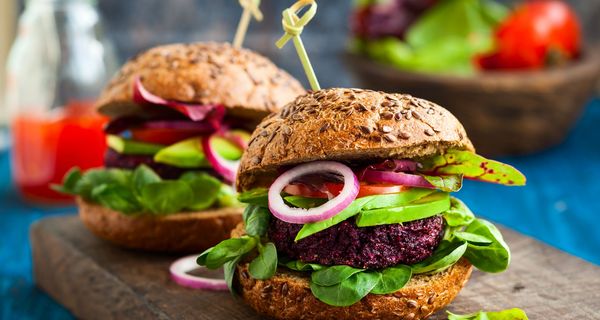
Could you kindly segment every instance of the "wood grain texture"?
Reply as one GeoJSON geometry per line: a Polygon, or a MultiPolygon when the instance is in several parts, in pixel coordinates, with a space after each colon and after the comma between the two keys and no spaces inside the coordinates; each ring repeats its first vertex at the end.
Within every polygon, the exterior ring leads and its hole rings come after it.
{"type": "MultiPolygon", "coordinates": [[[[55,217],[42,220],[31,227],[31,236],[35,278],[38,285],[80,318],[93,319],[258,319],[253,311],[227,293],[217,293],[191,290],[179,287],[170,281],[167,270],[169,265],[176,257],[128,251],[114,247],[92,236],[76,217],[55,217]]],[[[600,319],[600,268],[514,232],[503,229],[506,239],[513,251],[513,262],[508,272],[495,275],[474,272],[471,280],[448,309],[454,312],[465,313],[480,310],[495,310],[517,307],[523,308],[532,319],[600,319]]],[[[444,314],[438,314],[430,319],[445,319],[444,314]]]]}

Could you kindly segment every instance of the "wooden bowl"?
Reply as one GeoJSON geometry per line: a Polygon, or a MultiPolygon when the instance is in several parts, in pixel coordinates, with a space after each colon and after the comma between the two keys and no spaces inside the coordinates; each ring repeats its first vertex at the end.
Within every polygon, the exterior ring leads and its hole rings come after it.
{"type": "Polygon", "coordinates": [[[460,76],[425,74],[403,71],[373,61],[365,57],[347,53],[345,59],[350,69],[357,77],[363,87],[390,92],[408,93],[435,102],[448,109],[461,121],[479,153],[496,156],[501,155],[516,155],[537,152],[562,142],[581,114],[587,101],[593,94],[600,76],[600,48],[591,48],[581,59],[568,65],[540,71],[487,72],[471,76],[460,76]]]}

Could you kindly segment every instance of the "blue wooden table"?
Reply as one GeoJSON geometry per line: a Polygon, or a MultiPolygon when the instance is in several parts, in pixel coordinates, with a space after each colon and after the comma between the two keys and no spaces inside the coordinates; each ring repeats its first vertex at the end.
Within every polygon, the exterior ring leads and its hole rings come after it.
{"type": "MultiPolygon", "coordinates": [[[[600,132],[597,127],[600,122],[600,100],[595,100],[588,105],[585,115],[576,128],[562,145],[540,154],[524,157],[501,159],[513,164],[524,172],[528,178],[528,185],[523,188],[510,188],[468,181],[459,196],[479,215],[503,224],[591,262],[600,265],[600,234],[598,227],[600,208],[600,169],[600,132]]],[[[30,248],[28,238],[28,228],[33,221],[50,215],[75,212],[73,208],[53,209],[34,208],[23,203],[15,192],[9,177],[9,152],[0,152],[0,236],[0,305],[0,319],[69,319],[73,317],[67,311],[34,286],[31,271],[30,248]]]]}

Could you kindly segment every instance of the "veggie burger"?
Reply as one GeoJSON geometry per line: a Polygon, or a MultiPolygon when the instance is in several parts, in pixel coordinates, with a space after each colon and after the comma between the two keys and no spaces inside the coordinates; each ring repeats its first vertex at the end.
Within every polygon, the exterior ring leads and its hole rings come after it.
{"type": "Polygon", "coordinates": [[[525,177],[513,167],[477,155],[461,124],[450,112],[431,102],[406,95],[355,89],[325,89],[302,95],[275,114],[268,117],[257,127],[241,160],[237,183],[240,201],[247,203],[243,222],[232,233],[233,237],[203,252],[197,259],[198,264],[211,268],[223,266],[227,285],[260,314],[279,319],[342,318],[370,319],[377,318],[423,319],[450,303],[468,280],[473,266],[482,271],[494,273],[504,271],[510,263],[510,251],[497,228],[489,222],[475,217],[464,203],[449,194],[461,188],[463,178],[515,186],[525,184],[525,177]]]}
{"type": "Polygon", "coordinates": [[[100,237],[125,247],[156,251],[201,251],[229,237],[229,233],[241,220],[242,207],[236,198],[232,187],[242,153],[246,149],[250,133],[261,119],[306,91],[295,79],[264,57],[246,49],[238,49],[223,43],[171,44],[153,48],[128,61],[107,86],[97,103],[99,112],[109,117],[110,121],[106,127],[108,149],[105,158],[105,168],[90,170],[83,174],[76,170],[70,172],[59,189],[78,196],[80,217],[88,228],[100,237]]]}

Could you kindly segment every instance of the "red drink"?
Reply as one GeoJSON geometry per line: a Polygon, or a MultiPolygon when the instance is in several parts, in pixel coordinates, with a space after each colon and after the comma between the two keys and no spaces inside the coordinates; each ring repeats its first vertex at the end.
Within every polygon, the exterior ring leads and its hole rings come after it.
{"type": "Polygon", "coordinates": [[[103,158],[106,147],[105,137],[102,129],[107,120],[95,112],[92,107],[92,103],[72,103],[62,108],[58,108],[47,114],[33,114],[23,113],[13,118],[12,127],[13,150],[12,157],[12,169],[14,181],[23,196],[28,200],[42,204],[66,204],[72,202],[72,198],[49,189],[50,184],[61,183],[63,177],[67,171],[76,166],[83,170],[103,165],[103,158]]]}

